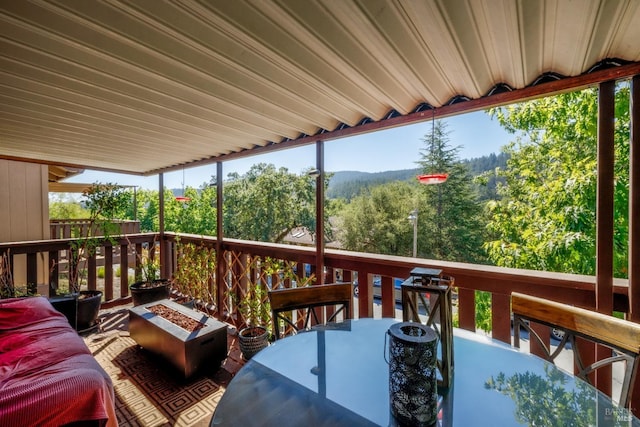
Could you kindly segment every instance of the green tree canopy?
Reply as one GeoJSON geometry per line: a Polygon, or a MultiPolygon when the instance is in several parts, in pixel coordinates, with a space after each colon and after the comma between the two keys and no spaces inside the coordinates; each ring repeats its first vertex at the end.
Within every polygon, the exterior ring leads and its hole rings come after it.
{"type": "Polygon", "coordinates": [[[89,219],[95,223],[100,228],[104,228],[108,226],[113,219],[124,219],[127,214],[127,209],[130,204],[130,194],[126,188],[112,183],[95,183],[82,194],[84,206],[89,212],[89,219]]]}
{"type": "MultiPolygon", "coordinates": [[[[592,275],[595,271],[595,222],[597,127],[597,89],[587,89],[491,110],[501,125],[511,132],[521,131],[524,135],[504,149],[511,156],[505,169],[499,172],[506,182],[497,189],[502,199],[489,204],[491,219],[489,227],[495,238],[485,245],[492,261],[501,266],[592,275]]],[[[629,103],[628,87],[622,86],[616,93],[615,149],[616,153],[615,210],[615,275],[626,278],[627,258],[628,208],[629,103]]]]}
{"type": "MultiPolygon", "coordinates": [[[[225,236],[234,238],[259,241],[281,242],[292,229],[298,227],[306,227],[311,233],[315,233],[315,180],[304,172],[300,175],[292,174],[285,168],[276,169],[274,165],[261,163],[252,166],[246,174],[231,173],[224,183],[223,190],[224,203],[223,224],[225,236]]],[[[169,231],[216,236],[217,194],[216,187],[204,182],[199,189],[188,187],[184,190],[185,201],[177,200],[171,190],[165,188],[165,229],[169,231]]],[[[157,231],[159,227],[158,220],[159,206],[157,190],[140,190],[137,194],[137,217],[141,225],[141,231],[157,231]]],[[[332,203],[327,203],[325,211],[327,218],[335,209],[332,203]]],[[[325,238],[330,239],[332,230],[327,221],[325,225],[325,238]]],[[[326,176],[324,185],[326,189],[330,176],[326,176]]],[[[133,218],[132,208],[128,217],[133,218]]]]}
{"type": "MultiPolygon", "coordinates": [[[[315,233],[315,178],[309,176],[304,172],[299,176],[290,172],[285,168],[276,169],[274,165],[261,163],[252,166],[246,174],[242,175],[235,173],[229,174],[224,186],[224,232],[226,236],[241,239],[271,242],[281,242],[290,231],[297,227],[306,227],[310,233],[315,233]]],[[[324,184],[325,188],[329,180],[326,176],[324,184]]],[[[330,227],[324,226],[327,232],[331,231],[330,227]]]]}
{"type": "MultiPolygon", "coordinates": [[[[159,230],[159,205],[158,190],[149,190],[141,189],[136,192],[136,204],[137,218],[140,222],[140,226],[141,232],[151,232],[159,230]]],[[[128,214],[129,219],[134,219],[134,213],[132,209],[128,214]]]]}
{"type": "Polygon", "coordinates": [[[49,207],[49,218],[54,219],[85,219],[89,217],[89,212],[81,207],[78,201],[72,196],[67,193],[56,193],[50,196],[49,207]]]}
{"type": "Polygon", "coordinates": [[[184,191],[184,196],[187,200],[185,201],[177,200],[170,190],[165,190],[165,228],[169,231],[216,236],[216,221],[217,217],[216,200],[216,189],[205,184],[198,190],[192,187],[187,187],[184,191]]]}
{"type": "Polygon", "coordinates": [[[366,193],[356,197],[344,207],[339,216],[339,240],[345,249],[362,252],[411,256],[412,250],[412,228],[407,216],[417,203],[418,194],[416,185],[400,181],[375,186],[366,193]]]}

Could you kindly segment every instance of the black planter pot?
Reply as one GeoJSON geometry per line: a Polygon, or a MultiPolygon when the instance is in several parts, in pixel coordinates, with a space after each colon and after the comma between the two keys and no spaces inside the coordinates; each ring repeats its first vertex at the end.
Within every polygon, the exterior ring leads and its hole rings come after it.
{"type": "Polygon", "coordinates": [[[77,325],[77,330],[80,332],[93,329],[93,328],[97,327],[97,321],[103,293],[101,291],[93,290],[89,290],[87,291],[80,291],[77,300],[77,315],[76,319],[77,325]]]}
{"type": "Polygon", "coordinates": [[[191,298],[185,297],[179,297],[174,299],[175,302],[183,306],[192,309],[196,308],[195,307],[195,300],[191,298]]]}
{"type": "Polygon", "coordinates": [[[136,306],[168,298],[170,291],[170,284],[168,280],[162,279],[151,282],[137,282],[131,285],[130,288],[132,298],[133,306],[136,306]]]}
{"type": "Polygon", "coordinates": [[[250,326],[240,330],[238,334],[240,347],[242,355],[245,360],[249,360],[257,353],[268,346],[268,333],[267,329],[261,326],[250,326]]]}
{"type": "Polygon", "coordinates": [[[49,300],[54,308],[58,311],[62,313],[66,317],[73,329],[77,330],[77,314],[78,294],[70,294],[68,295],[58,295],[50,297],[49,300]]]}
{"type": "Polygon", "coordinates": [[[191,309],[195,309],[195,305],[196,301],[193,297],[183,294],[174,289],[170,290],[170,300],[174,301],[174,302],[183,306],[191,309]]]}

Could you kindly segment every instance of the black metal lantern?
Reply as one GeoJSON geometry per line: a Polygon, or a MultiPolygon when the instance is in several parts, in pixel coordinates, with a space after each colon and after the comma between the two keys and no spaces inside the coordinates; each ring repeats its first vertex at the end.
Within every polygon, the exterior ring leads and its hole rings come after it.
{"type": "Polygon", "coordinates": [[[432,425],[436,421],[438,400],[437,389],[437,350],[438,336],[432,327],[415,322],[403,322],[391,326],[387,332],[389,339],[389,391],[391,412],[399,425],[424,426],[432,425]]]}

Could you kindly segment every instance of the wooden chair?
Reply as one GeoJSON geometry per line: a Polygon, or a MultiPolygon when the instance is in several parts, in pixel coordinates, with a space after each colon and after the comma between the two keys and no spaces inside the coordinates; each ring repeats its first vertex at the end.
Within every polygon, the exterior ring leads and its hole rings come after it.
{"type": "Polygon", "coordinates": [[[272,311],[275,335],[276,340],[281,338],[280,321],[284,321],[285,329],[290,328],[296,334],[299,330],[308,329],[312,326],[311,321],[312,316],[315,324],[322,324],[335,321],[339,313],[343,313],[345,319],[351,319],[351,310],[353,286],[350,282],[349,283],[332,284],[273,290],[269,292],[269,298],[272,311]],[[299,309],[303,315],[294,320],[293,312],[297,312],[299,309]],[[328,310],[325,317],[322,312],[325,306],[328,310]],[[326,321],[321,321],[324,317],[326,321]]]}
{"type": "Polygon", "coordinates": [[[520,331],[521,326],[530,333],[530,343],[535,339],[546,352],[546,359],[553,364],[556,358],[569,342],[573,350],[574,362],[577,371],[576,375],[591,384],[589,374],[605,366],[610,366],[616,362],[624,362],[625,367],[621,390],[618,402],[620,406],[629,407],[631,394],[640,362],[640,324],[627,321],[593,311],[518,293],[512,293],[512,309],[514,317],[514,345],[519,349],[520,331]],[[612,350],[611,356],[593,363],[585,365],[580,355],[579,346],[576,346],[576,336],[604,346],[612,350]],[[564,332],[564,336],[556,350],[552,352],[538,334],[531,328],[529,321],[555,328],[564,332]]]}

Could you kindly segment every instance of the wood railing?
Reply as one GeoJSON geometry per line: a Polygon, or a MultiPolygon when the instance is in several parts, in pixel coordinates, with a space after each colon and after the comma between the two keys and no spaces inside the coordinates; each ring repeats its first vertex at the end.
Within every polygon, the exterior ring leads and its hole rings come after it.
{"type": "MultiPolygon", "coordinates": [[[[88,219],[52,219],[50,222],[50,235],[51,239],[59,239],[83,236],[87,236],[87,232],[90,222],[88,219]]],[[[121,220],[117,220],[113,222],[118,225],[119,231],[114,234],[133,234],[140,233],[140,221],[121,220]]]]}
{"type": "MultiPolygon", "coordinates": [[[[326,268],[324,283],[334,282],[338,271],[343,281],[352,281],[358,277],[357,317],[374,317],[372,278],[379,275],[381,279],[381,317],[395,317],[396,306],[393,279],[409,277],[411,269],[418,266],[442,269],[444,275],[454,277],[458,298],[457,304],[459,327],[472,331],[476,329],[475,294],[481,290],[491,294],[492,338],[511,344],[511,323],[510,294],[515,291],[590,309],[595,308],[595,277],[505,268],[490,266],[326,249],[324,261],[326,268]]],[[[292,287],[292,279],[276,272],[263,270],[267,259],[278,260],[297,273],[299,280],[310,274],[319,277],[315,270],[316,248],[226,239],[219,246],[217,274],[222,277],[210,282],[211,301],[206,302],[219,319],[240,327],[247,323],[239,308],[239,302],[252,282],[264,287],[292,287]]],[[[88,259],[87,289],[96,289],[99,283],[96,273],[98,264],[105,266],[105,275],[99,284],[104,291],[104,304],[128,302],[129,288],[128,274],[121,274],[117,284],[112,274],[114,265],[119,265],[122,272],[139,269],[139,256],[144,249],[163,245],[164,259],[169,260],[164,270],[169,278],[180,261],[176,255],[176,245],[190,243],[216,248],[216,239],[211,237],[166,233],[162,242],[156,233],[144,233],[118,237],[116,246],[105,245],[99,255],[88,259]]],[[[43,268],[43,260],[47,260],[52,282],[57,282],[65,273],[59,262],[64,252],[70,249],[71,239],[57,239],[48,241],[0,243],[0,255],[9,251],[12,259],[21,256],[26,257],[25,267],[27,280],[35,280],[39,268],[43,268]]],[[[624,313],[629,313],[627,280],[614,280],[614,310],[624,313]]]]}
{"type": "MultiPolygon", "coordinates": [[[[325,282],[335,282],[338,270],[343,281],[353,281],[357,276],[359,293],[358,304],[359,317],[373,317],[373,276],[380,276],[382,291],[382,317],[395,317],[395,302],[393,294],[393,278],[406,278],[415,266],[443,269],[443,274],[454,277],[458,292],[459,326],[465,329],[475,330],[475,291],[485,291],[491,293],[492,311],[492,337],[510,343],[510,294],[515,291],[591,309],[595,307],[595,277],[490,266],[326,249],[324,263],[326,267],[325,282]]],[[[222,244],[222,275],[220,295],[241,293],[252,277],[269,286],[290,286],[289,282],[275,274],[268,278],[252,260],[269,258],[286,262],[300,273],[304,272],[316,275],[315,267],[316,255],[315,248],[298,246],[226,239],[222,244]]],[[[89,258],[87,265],[87,288],[94,289],[98,286],[97,267],[104,266],[105,276],[99,285],[104,287],[105,302],[128,297],[128,275],[121,274],[118,290],[113,276],[108,274],[116,265],[123,271],[139,269],[140,257],[144,249],[158,245],[161,239],[157,233],[137,233],[115,238],[115,245],[104,242],[95,255],[89,258]],[[124,252],[130,256],[121,257],[124,252]]],[[[25,270],[26,283],[36,283],[39,269],[48,269],[50,282],[58,283],[66,272],[64,261],[74,239],[65,238],[40,241],[0,243],[0,255],[8,251],[12,257],[24,257],[25,262],[12,262],[15,277],[19,277],[15,270],[18,265],[25,270]]],[[[180,260],[174,255],[177,242],[216,247],[216,238],[193,235],[166,233],[164,240],[171,264],[168,268],[168,277],[180,260]]],[[[614,303],[616,312],[629,313],[627,280],[616,279],[614,285],[614,303]]],[[[220,305],[219,316],[237,320],[233,306],[220,305]]],[[[218,305],[218,292],[213,282],[210,290],[218,305]]]]}
{"type": "MultiPolygon", "coordinates": [[[[36,289],[53,297],[60,290],[67,289],[69,262],[69,256],[73,243],[76,239],[63,238],[47,240],[24,242],[0,243],[0,256],[8,253],[16,287],[22,287],[32,292],[36,289]],[[48,278],[43,285],[42,277],[48,278]]],[[[80,268],[86,272],[81,281],[82,289],[96,290],[100,287],[103,292],[104,302],[109,303],[119,299],[129,296],[129,269],[140,271],[140,259],[137,255],[143,253],[143,248],[154,247],[158,237],[155,233],[146,233],[114,237],[112,241],[102,240],[92,255],[82,261],[80,268]],[[104,277],[99,279],[99,269],[104,271],[104,277]],[[119,279],[115,277],[114,270],[121,272],[119,279]],[[115,286],[117,280],[119,286],[115,286]]]]}

